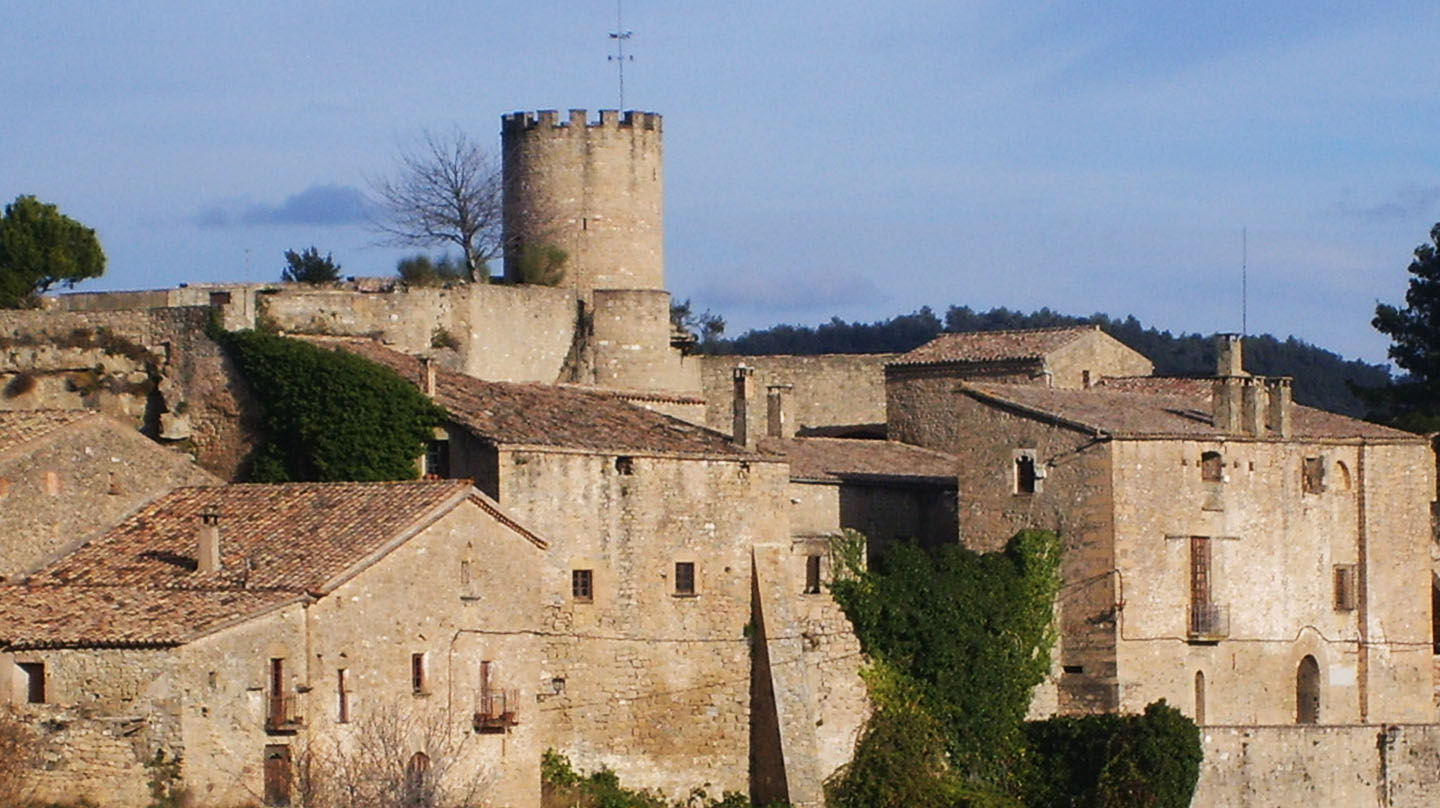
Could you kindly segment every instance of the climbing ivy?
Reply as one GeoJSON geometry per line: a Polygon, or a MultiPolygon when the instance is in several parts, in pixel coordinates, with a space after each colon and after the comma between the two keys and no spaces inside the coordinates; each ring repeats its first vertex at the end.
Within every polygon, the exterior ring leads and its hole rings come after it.
{"type": "Polygon", "coordinates": [[[326,350],[301,341],[252,330],[215,334],[239,369],[263,409],[261,425],[267,439],[251,454],[247,479],[262,482],[307,481],[372,481],[412,479],[418,475],[416,461],[446,414],[394,371],[352,354],[326,350]]]}

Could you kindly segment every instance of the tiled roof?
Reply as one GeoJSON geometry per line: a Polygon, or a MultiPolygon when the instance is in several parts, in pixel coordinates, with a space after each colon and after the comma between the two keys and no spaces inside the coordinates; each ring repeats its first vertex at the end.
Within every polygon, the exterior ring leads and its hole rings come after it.
{"type": "MultiPolygon", "coordinates": [[[[753,455],[737,448],[724,434],[628,403],[618,395],[583,386],[483,381],[470,376],[436,369],[436,402],[449,410],[452,419],[480,437],[501,445],[547,446],[625,454],[653,453],[732,457],[753,455]]],[[[422,384],[423,367],[419,359],[366,340],[311,340],[313,344],[348,350],[391,368],[418,385],[422,384]]]]}
{"type": "Polygon", "coordinates": [[[803,480],[838,481],[863,478],[872,480],[887,479],[915,482],[921,481],[955,485],[956,459],[950,455],[893,441],[881,440],[831,438],[795,438],[787,440],[768,439],[760,443],[762,450],[784,454],[789,461],[792,479],[803,480]]]}
{"type": "Polygon", "coordinates": [[[0,411],[0,456],[12,450],[76,422],[95,417],[101,417],[97,413],[86,410],[45,410],[36,410],[0,411]]]}
{"type": "Polygon", "coordinates": [[[175,644],[223,624],[304,597],[322,595],[348,571],[383,552],[443,512],[445,506],[475,494],[468,480],[440,480],[387,483],[304,483],[269,485],[250,484],[179,488],[151,502],[116,527],[31,576],[25,584],[0,586],[0,642],[17,646],[175,644]],[[221,570],[204,574],[196,572],[200,515],[212,511],[219,513],[221,570]]]}
{"type": "Polygon", "coordinates": [[[304,597],[301,593],[285,590],[169,590],[129,587],[30,585],[0,586],[0,644],[18,648],[87,646],[100,647],[179,644],[192,637],[232,621],[304,597]]]}
{"type": "MultiPolygon", "coordinates": [[[[1174,436],[1200,439],[1224,437],[1224,432],[1214,427],[1210,379],[1157,379],[1152,387],[1166,392],[1133,392],[1107,384],[1088,390],[1058,389],[1032,385],[968,384],[961,388],[978,399],[1013,406],[1067,423],[1077,428],[1118,437],[1174,436]]],[[[1417,441],[1423,437],[1297,404],[1292,409],[1292,439],[1356,439],[1417,441]]],[[[1129,385],[1131,389],[1144,389],[1147,385],[1134,382],[1129,385]]]]}
{"type": "Polygon", "coordinates": [[[148,588],[208,588],[283,589],[293,591],[320,591],[330,580],[382,548],[445,503],[470,492],[469,480],[443,480],[387,483],[345,483],[241,484],[217,487],[185,487],[158,498],[109,531],[30,577],[33,584],[127,585],[148,588]],[[195,571],[200,514],[212,510],[219,513],[221,570],[203,575],[195,571]]]}
{"type": "Polygon", "coordinates": [[[1060,328],[991,331],[942,334],[931,341],[894,359],[892,365],[912,365],[1036,360],[1086,334],[1098,331],[1098,325],[1060,328]]]}

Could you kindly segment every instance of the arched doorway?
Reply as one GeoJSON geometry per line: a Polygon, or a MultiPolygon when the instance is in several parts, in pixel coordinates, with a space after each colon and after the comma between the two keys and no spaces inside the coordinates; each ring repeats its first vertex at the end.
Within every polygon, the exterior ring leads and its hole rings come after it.
{"type": "Polygon", "coordinates": [[[1318,724],[1320,713],[1320,673],[1318,663],[1312,655],[1306,655],[1299,664],[1296,677],[1296,724],[1318,724]]]}

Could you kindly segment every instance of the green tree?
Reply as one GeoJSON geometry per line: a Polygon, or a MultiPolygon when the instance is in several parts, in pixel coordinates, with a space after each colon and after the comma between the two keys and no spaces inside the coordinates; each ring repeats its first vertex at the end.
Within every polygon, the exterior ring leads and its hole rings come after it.
{"type": "Polygon", "coordinates": [[[341,279],[341,266],[333,261],[332,255],[328,253],[322,258],[316,247],[312,246],[299,253],[289,249],[285,253],[287,265],[282,274],[282,280],[288,282],[299,282],[311,284],[320,284],[334,282],[341,279]]]}
{"type": "Polygon", "coordinates": [[[436,287],[468,280],[468,272],[463,263],[453,259],[447,254],[436,260],[425,254],[417,254],[397,261],[397,274],[403,283],[411,287],[436,287]]]}
{"type": "Polygon", "coordinates": [[[81,280],[100,276],[104,272],[105,256],[93,230],[62,214],[56,206],[38,201],[34,196],[22,195],[6,207],[0,222],[0,307],[12,308],[27,305],[57,283],[69,288],[81,280]]]}
{"type": "Polygon", "coordinates": [[[1370,391],[1372,400],[1386,412],[1383,417],[1398,426],[1416,431],[1433,431],[1440,427],[1440,222],[1430,230],[1430,242],[1416,247],[1407,271],[1411,274],[1403,308],[1382,303],[1377,305],[1372,325],[1393,340],[1387,355],[1408,374],[1408,378],[1386,388],[1370,391]]]}

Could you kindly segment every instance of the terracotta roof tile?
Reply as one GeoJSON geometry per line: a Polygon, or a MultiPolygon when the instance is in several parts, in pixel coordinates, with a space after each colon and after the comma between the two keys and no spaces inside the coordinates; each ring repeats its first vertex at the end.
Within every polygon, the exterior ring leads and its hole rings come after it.
{"type": "Polygon", "coordinates": [[[302,597],[299,593],[283,590],[169,590],[128,587],[29,585],[0,586],[0,644],[16,647],[105,647],[145,645],[174,645],[243,616],[253,614],[302,597]]]}
{"type": "Polygon", "coordinates": [[[942,334],[931,341],[894,359],[892,365],[911,365],[1036,360],[1088,333],[1099,331],[1098,325],[1060,328],[971,332],[942,334]]]}
{"type": "Polygon", "coordinates": [[[0,455],[77,422],[90,418],[102,417],[97,413],[86,410],[63,410],[43,409],[34,410],[0,411],[0,455]]]}
{"type": "Polygon", "coordinates": [[[955,485],[957,460],[951,455],[893,441],[881,440],[807,437],[784,440],[769,439],[760,443],[762,450],[784,454],[789,461],[792,479],[832,481],[861,478],[873,480],[922,481],[955,485]]]}
{"type": "MultiPolygon", "coordinates": [[[[1173,436],[1203,439],[1225,436],[1213,423],[1211,379],[1155,379],[1152,385],[1133,380],[1121,385],[1105,384],[1089,390],[1059,389],[1031,385],[967,384],[961,388],[979,399],[1014,406],[1060,420],[1079,428],[1120,437],[1173,436]],[[1138,392],[1149,389],[1165,392],[1138,392]]],[[[1424,440],[1423,437],[1297,404],[1292,409],[1292,439],[1323,439],[1424,440]]]]}
{"type": "MultiPolygon", "coordinates": [[[[631,454],[656,453],[724,457],[754,456],[739,449],[722,433],[623,401],[631,392],[612,393],[586,386],[484,381],[470,376],[437,370],[435,400],[449,411],[452,419],[482,438],[498,444],[545,446],[631,454]]],[[[423,367],[419,359],[367,340],[311,339],[312,344],[350,351],[389,367],[416,384],[422,384],[423,367]]]]}
{"type": "Polygon", "coordinates": [[[272,485],[251,484],[180,488],[153,501],[111,530],[33,575],[30,582],[39,585],[133,586],[147,588],[231,588],[316,591],[354,564],[371,555],[447,501],[471,491],[469,480],[441,480],[386,483],[303,483],[272,485]],[[195,571],[200,515],[212,509],[220,513],[221,570],[203,575],[195,571]]]}

